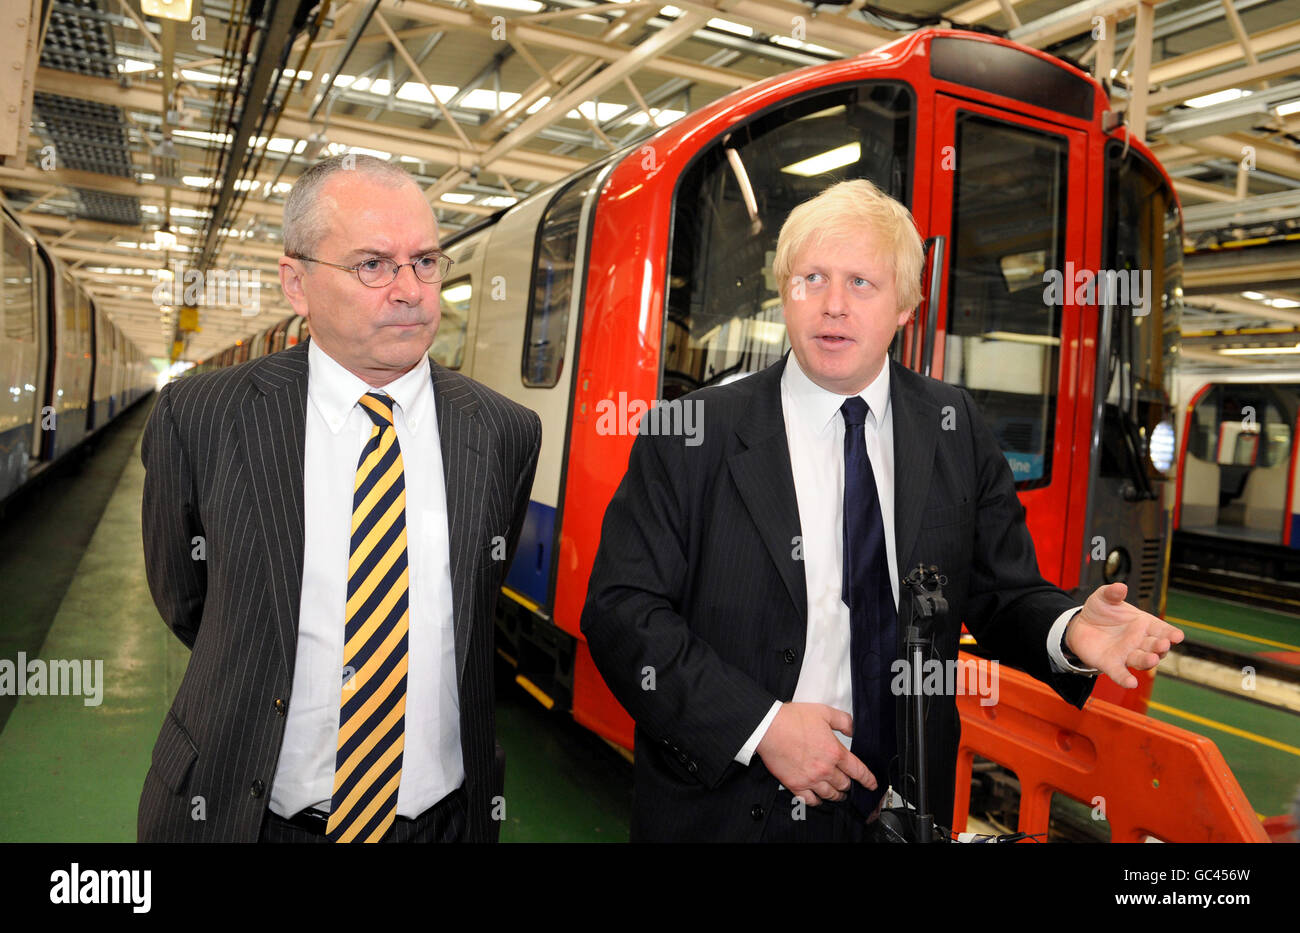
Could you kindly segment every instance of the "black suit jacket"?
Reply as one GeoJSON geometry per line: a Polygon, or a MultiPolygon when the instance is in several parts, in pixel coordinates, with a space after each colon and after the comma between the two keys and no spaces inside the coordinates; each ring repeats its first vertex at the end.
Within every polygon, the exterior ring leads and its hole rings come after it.
{"type": "MultiPolygon", "coordinates": [[[[772,812],[779,785],[756,754],[747,768],[732,760],[775,701],[792,699],[804,654],[808,604],[799,544],[800,523],[779,393],[784,359],[759,374],[687,396],[702,403],[703,443],[688,447],[681,437],[641,434],[634,443],[627,472],[606,513],[581,625],[595,662],[615,695],[636,720],[636,785],[632,835],[643,840],[757,840],[772,812]]],[[[938,657],[955,660],[963,621],[984,648],[1051,685],[1066,700],[1080,707],[1091,691],[1092,678],[1053,672],[1046,649],[1047,632],[1059,614],[1077,603],[1042,579],[1007,462],[967,392],[890,363],[895,455],[895,536],[900,574],[921,563],[938,565],[949,580],[943,589],[951,607],[946,623],[934,636],[938,657]]],[[[950,825],[960,724],[954,696],[932,698],[927,725],[931,807],[941,825],[950,825]]]]}
{"type": "MultiPolygon", "coordinates": [[[[304,523],[304,449],[308,378],[307,342],[242,365],[172,383],[160,395],[141,442],[146,474],[143,502],[143,528],[148,584],[164,621],[193,653],[156,744],[139,805],[138,836],[141,841],[256,841],[268,803],[284,731],[294,671],[302,575],[304,523]],[[195,559],[201,537],[204,559],[195,559]]],[[[460,735],[466,774],[467,840],[496,840],[500,825],[490,817],[495,773],[493,609],[527,509],[540,443],[539,416],[462,375],[431,364],[448,510],[455,649],[460,705],[460,735]],[[507,560],[493,560],[494,535],[506,537],[507,560]]]]}

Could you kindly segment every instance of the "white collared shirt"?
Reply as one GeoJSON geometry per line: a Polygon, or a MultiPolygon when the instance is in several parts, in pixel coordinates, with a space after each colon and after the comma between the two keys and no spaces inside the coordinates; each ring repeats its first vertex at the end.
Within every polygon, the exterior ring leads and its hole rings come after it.
{"type": "Polygon", "coordinates": [[[374,424],[357,403],[364,393],[376,390],[393,398],[394,423],[404,468],[409,580],[408,670],[402,767],[397,806],[398,815],[413,819],[462,784],[465,778],[459,731],[459,700],[456,677],[447,502],[435,403],[428,358],[383,388],[370,387],[310,341],[304,473],[305,532],[301,599],[294,677],[282,747],[271,792],[270,808],[285,818],[309,807],[327,811],[331,808],[341,706],[346,594],[356,465],[374,424]]]}
{"type": "MultiPolygon", "coordinates": [[[[799,513],[808,610],[804,657],[791,702],[819,703],[852,713],[852,688],[849,656],[850,610],[841,598],[843,557],[844,421],[839,412],[846,398],[819,387],[807,377],[791,351],[781,378],[782,409],[799,513]]],[[[892,407],[890,403],[890,366],[887,359],[876,377],[859,395],[870,407],[864,426],[865,445],[876,483],[885,538],[889,577],[895,606],[900,598],[894,515],[894,444],[892,407]]],[[[1059,649],[1066,625],[1078,609],[1069,609],[1058,618],[1048,635],[1048,652],[1057,671],[1088,672],[1067,663],[1059,649]]],[[[778,700],[734,758],[746,766],[781,706],[778,700]]],[[[852,738],[835,733],[847,748],[852,738]]]]}

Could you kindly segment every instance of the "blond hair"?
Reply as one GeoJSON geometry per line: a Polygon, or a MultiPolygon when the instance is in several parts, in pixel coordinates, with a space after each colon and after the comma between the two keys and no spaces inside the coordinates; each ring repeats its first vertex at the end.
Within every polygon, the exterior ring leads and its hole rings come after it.
{"type": "Polygon", "coordinates": [[[785,299],[795,257],[806,247],[815,245],[827,239],[869,230],[878,237],[880,245],[892,260],[899,311],[914,309],[921,301],[921,275],[924,258],[922,241],[911,214],[906,207],[864,178],[837,183],[794,208],[780,230],[773,266],[773,271],[781,296],[785,299]]]}

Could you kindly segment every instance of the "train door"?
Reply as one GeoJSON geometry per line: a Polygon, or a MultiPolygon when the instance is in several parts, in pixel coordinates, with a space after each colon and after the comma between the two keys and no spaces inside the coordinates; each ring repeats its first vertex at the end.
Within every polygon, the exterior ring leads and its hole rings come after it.
{"type": "Polygon", "coordinates": [[[945,240],[938,296],[929,297],[937,312],[930,373],[969,390],[1008,459],[1036,546],[1040,570],[1047,579],[1061,582],[1067,564],[1064,538],[1070,491],[1078,338],[1081,312],[1072,299],[1074,271],[1086,269],[1084,225],[1086,198],[1086,133],[1059,125],[940,94],[936,95],[927,234],[945,240]]]}

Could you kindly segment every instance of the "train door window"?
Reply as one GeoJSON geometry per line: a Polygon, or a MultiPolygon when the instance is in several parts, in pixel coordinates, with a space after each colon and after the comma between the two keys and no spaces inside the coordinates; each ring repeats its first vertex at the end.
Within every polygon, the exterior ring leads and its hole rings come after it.
{"type": "Polygon", "coordinates": [[[429,352],[431,358],[448,369],[459,369],[462,365],[467,324],[473,291],[472,281],[469,275],[442,285],[439,298],[441,318],[435,338],[429,352]]]}
{"type": "Polygon", "coordinates": [[[4,229],[4,256],[3,265],[4,287],[3,295],[4,333],[6,340],[27,342],[35,340],[35,275],[33,267],[33,254],[27,241],[6,225],[4,229]]]}
{"type": "MultiPolygon", "coordinates": [[[[8,389],[5,402],[0,412],[0,432],[31,422],[35,414],[38,362],[36,350],[36,290],[33,251],[24,237],[10,227],[7,221],[3,224],[3,254],[0,258],[0,273],[3,277],[3,337],[0,341],[0,375],[8,389]]],[[[5,471],[12,477],[14,470],[5,471]]]]}
{"type": "Polygon", "coordinates": [[[966,113],[958,116],[956,131],[958,165],[954,181],[949,319],[944,359],[944,380],[967,388],[999,442],[1020,490],[1048,485],[1051,475],[1061,329],[1061,303],[1045,300],[1046,272],[1064,269],[1066,226],[1068,141],[1063,137],[966,113]]]}
{"type": "Polygon", "coordinates": [[[583,205],[604,164],[603,163],[572,181],[555,196],[542,216],[539,226],[526,324],[522,378],[524,386],[547,388],[554,387],[559,381],[567,338],[569,314],[575,287],[582,288],[574,279],[580,245],[578,237],[583,205]]]}
{"type": "Polygon", "coordinates": [[[915,103],[909,87],[895,82],[873,82],[822,92],[786,103],[737,128],[701,154],[683,176],[675,196],[663,355],[662,397],[669,400],[699,387],[760,370],[779,359],[788,347],[780,295],[771,271],[779,230],[792,209],[838,181],[866,178],[903,203],[909,204],[915,103]]]}

